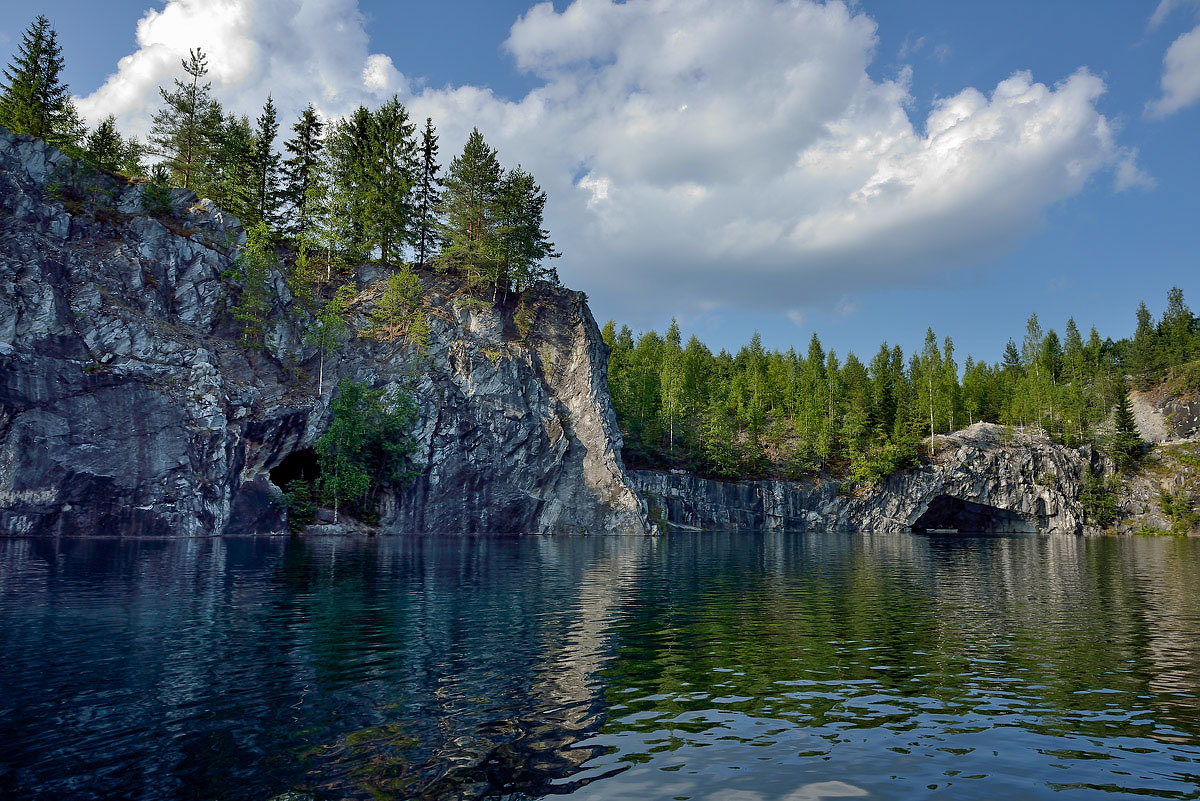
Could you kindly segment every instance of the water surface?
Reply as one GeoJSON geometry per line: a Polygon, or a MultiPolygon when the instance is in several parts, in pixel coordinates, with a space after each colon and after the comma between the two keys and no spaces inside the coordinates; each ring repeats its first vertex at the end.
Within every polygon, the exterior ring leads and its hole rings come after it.
{"type": "Polygon", "coordinates": [[[293,789],[320,798],[535,798],[568,793],[575,799],[1031,799],[1200,798],[1200,541],[895,535],[703,535],[651,539],[610,537],[425,537],[377,539],[1,540],[0,553],[0,797],[28,799],[268,799],[293,789]]]}

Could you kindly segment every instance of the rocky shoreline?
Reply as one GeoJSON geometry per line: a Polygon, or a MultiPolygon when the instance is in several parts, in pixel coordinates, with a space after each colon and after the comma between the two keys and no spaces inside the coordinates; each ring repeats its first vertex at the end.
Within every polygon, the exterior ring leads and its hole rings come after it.
{"type": "MultiPolygon", "coordinates": [[[[323,382],[317,380],[319,354],[304,338],[306,315],[296,309],[282,274],[272,274],[273,326],[266,334],[268,354],[252,356],[240,344],[227,276],[243,234],[238,221],[190,193],[172,189],[170,214],[144,213],[140,186],[95,171],[35,139],[0,131],[0,535],[189,536],[280,533],[287,530],[278,487],[294,461],[314,458],[310,448],[328,424],[329,399],[338,377],[407,390],[418,401],[419,477],[404,491],[383,497],[377,527],[315,525],[315,532],[442,532],[651,533],[660,530],[914,531],[932,529],[1088,533],[1078,497],[1090,471],[1111,472],[1111,465],[1093,448],[1071,449],[985,423],[939,438],[930,464],[893,474],[874,486],[850,486],[834,479],[731,482],[623,467],[620,434],[608,392],[606,349],[583,294],[545,284],[526,294],[520,327],[512,304],[484,302],[445,277],[422,273],[425,309],[432,328],[428,348],[352,336],[325,359],[323,382]]],[[[1188,399],[1138,397],[1138,420],[1148,438],[1195,438],[1200,405],[1188,399]]],[[[1121,511],[1156,526],[1153,486],[1128,491],[1121,511]]],[[[350,324],[361,326],[374,301],[365,281],[350,324]]]]}

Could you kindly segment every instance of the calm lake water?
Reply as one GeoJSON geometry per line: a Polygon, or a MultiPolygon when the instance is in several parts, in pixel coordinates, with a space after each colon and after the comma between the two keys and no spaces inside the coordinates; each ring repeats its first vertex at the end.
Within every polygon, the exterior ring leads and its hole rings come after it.
{"type": "Polygon", "coordinates": [[[1200,798],[1200,540],[887,535],[703,535],[651,539],[608,537],[425,537],[360,540],[215,539],[192,541],[0,540],[0,797],[16,799],[268,799],[293,789],[324,798],[533,798],[570,793],[573,799],[995,799],[1200,798]]]}

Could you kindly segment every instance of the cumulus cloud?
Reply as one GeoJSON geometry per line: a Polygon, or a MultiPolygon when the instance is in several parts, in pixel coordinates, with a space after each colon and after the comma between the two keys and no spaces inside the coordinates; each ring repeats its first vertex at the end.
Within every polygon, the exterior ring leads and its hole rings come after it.
{"type": "Polygon", "coordinates": [[[1164,71],[1161,81],[1162,97],[1146,106],[1149,116],[1160,117],[1174,113],[1200,100],[1200,24],[1190,31],[1179,36],[1169,47],[1164,58],[1164,71]]]}
{"type": "Polygon", "coordinates": [[[891,80],[875,80],[868,73],[878,43],[875,22],[857,7],[835,1],[723,0],[576,0],[559,12],[547,1],[532,7],[514,23],[504,47],[537,86],[523,97],[505,100],[481,85],[413,90],[388,57],[371,53],[353,0],[171,0],[162,12],[147,14],[138,28],[139,49],[89,101],[88,112],[109,108],[145,115],[156,103],[154,87],[171,75],[187,46],[199,43],[213,51],[215,89],[229,106],[255,108],[270,89],[285,112],[313,99],[332,113],[397,90],[417,118],[434,117],[447,162],[477,125],[508,165],[523,163],[548,190],[547,224],[565,256],[557,266],[565,282],[588,291],[601,309],[639,324],[653,321],[662,302],[679,312],[734,306],[779,312],[801,320],[804,307],[830,307],[862,286],[936,281],[948,271],[987,259],[1038,226],[1045,208],[1081,191],[1098,171],[1112,171],[1121,188],[1146,184],[1133,152],[1119,146],[1109,122],[1096,108],[1105,83],[1083,68],[1052,86],[1020,71],[993,87],[966,88],[915,113],[907,69],[891,80]]]}
{"type": "Polygon", "coordinates": [[[356,0],[169,0],[161,10],[148,10],[136,26],[137,50],[119,60],[117,69],[98,90],[78,101],[81,113],[93,123],[112,112],[126,131],[146,136],[151,114],[160,104],[158,86],[170,86],[174,77],[182,77],[180,62],[197,45],[208,54],[209,76],[215,93],[229,111],[254,114],[271,92],[279,108],[288,113],[312,102],[328,114],[341,115],[360,102],[374,102],[394,92],[407,93],[407,83],[386,55],[369,53],[368,39],[356,0]]]}
{"type": "Polygon", "coordinates": [[[421,117],[431,113],[456,143],[476,123],[505,159],[529,166],[550,191],[549,223],[567,256],[559,266],[563,277],[623,312],[654,314],[653,303],[738,305],[785,313],[811,303],[825,305],[864,283],[897,284],[934,280],[948,269],[987,259],[1038,225],[1047,206],[1080,192],[1095,173],[1122,165],[1124,186],[1145,185],[1133,154],[1118,147],[1109,121],[1096,108],[1105,83],[1083,68],[1053,86],[1020,71],[985,92],[971,87],[937,101],[924,119],[909,119],[908,71],[893,80],[872,80],[868,73],[877,43],[875,22],[843,3],[697,0],[648,0],[638,3],[578,0],[560,12],[543,2],[516,21],[506,45],[518,65],[540,79],[540,86],[518,101],[506,102],[474,87],[426,91],[410,101],[421,117]]]}

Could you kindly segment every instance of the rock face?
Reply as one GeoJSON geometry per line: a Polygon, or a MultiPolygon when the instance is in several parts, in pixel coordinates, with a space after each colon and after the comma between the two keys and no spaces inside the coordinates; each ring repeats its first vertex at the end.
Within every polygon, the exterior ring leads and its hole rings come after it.
{"type": "Polygon", "coordinates": [[[582,294],[547,286],[531,294],[532,329],[523,337],[506,311],[456,295],[451,283],[425,276],[431,332],[429,349],[353,338],[325,359],[322,391],[318,394],[318,353],[304,344],[303,327],[281,275],[273,275],[276,326],[267,334],[270,355],[243,350],[229,309],[237,289],[223,276],[233,265],[233,248],[245,238],[237,221],[188,193],[172,190],[172,212],[155,217],[142,212],[143,189],[95,172],[39,141],[0,130],[0,534],[143,535],[187,536],[281,531],[284,527],[269,472],[291,455],[311,447],[328,423],[327,405],[338,377],[408,389],[419,403],[420,477],[406,491],[383,501],[380,526],[383,531],[615,531],[640,534],[653,530],[619,460],[621,441],[607,391],[605,347],[582,294]]]}
{"type": "Polygon", "coordinates": [[[1149,392],[1131,391],[1130,396],[1139,435],[1143,440],[1156,444],[1192,440],[1200,436],[1200,400],[1192,395],[1174,395],[1161,387],[1149,392]]]}
{"type": "Polygon", "coordinates": [[[1091,466],[1104,467],[1100,456],[1090,448],[1076,450],[1060,447],[1043,438],[1006,437],[1003,427],[981,423],[949,436],[939,436],[937,459],[930,465],[893,474],[876,487],[844,495],[838,482],[824,478],[801,482],[767,481],[726,482],[652,471],[630,471],[634,484],[651,505],[652,515],[671,526],[704,529],[835,531],[860,530],[893,532],[937,529],[1077,533],[1085,531],[1083,516],[1076,498],[1091,466]]]}

